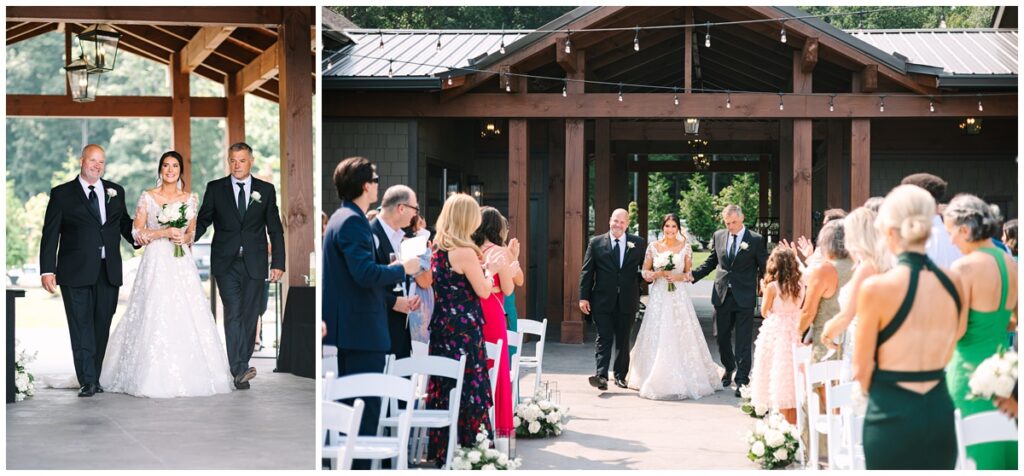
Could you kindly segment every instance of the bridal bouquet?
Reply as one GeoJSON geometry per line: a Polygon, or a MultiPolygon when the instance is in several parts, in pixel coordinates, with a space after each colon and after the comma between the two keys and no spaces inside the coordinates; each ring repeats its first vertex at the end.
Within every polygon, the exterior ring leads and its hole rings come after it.
{"type": "Polygon", "coordinates": [[[476,437],[476,446],[468,448],[458,447],[452,461],[452,470],[513,470],[522,465],[521,458],[509,459],[508,455],[490,447],[491,443],[485,426],[481,425],[476,437]]]}
{"type": "MultiPolygon", "coordinates": [[[[675,255],[671,251],[667,251],[656,255],[653,261],[653,266],[656,271],[671,271],[675,269],[674,259],[675,255]]],[[[673,282],[668,282],[668,291],[675,291],[676,288],[673,282]]]]}
{"type": "MultiPolygon", "coordinates": [[[[158,223],[164,226],[183,229],[187,227],[190,220],[195,217],[196,212],[193,206],[185,202],[175,201],[163,205],[158,216],[158,223]]],[[[181,245],[175,243],[173,257],[181,257],[186,256],[181,245]]]]}
{"type": "Polygon", "coordinates": [[[21,346],[20,340],[16,340],[15,380],[16,390],[15,397],[16,401],[22,401],[26,398],[34,395],[34,376],[28,372],[26,368],[27,364],[35,360],[36,353],[29,355],[21,346]]]}
{"type": "Polygon", "coordinates": [[[752,401],[752,397],[750,394],[750,390],[748,386],[743,386],[739,388],[741,396],[741,401],[740,408],[742,412],[754,418],[762,418],[767,414],[769,409],[764,405],[755,405],[752,401]]]}
{"type": "Polygon", "coordinates": [[[779,413],[773,413],[765,419],[757,422],[754,431],[747,431],[746,440],[750,446],[748,456],[751,461],[760,462],[763,469],[783,469],[792,464],[796,459],[799,446],[799,434],[795,426],[787,422],[785,418],[779,413]]]}
{"type": "Polygon", "coordinates": [[[528,398],[516,406],[513,422],[517,437],[530,438],[541,438],[560,435],[569,409],[556,404],[539,394],[533,398],[528,398]]]}
{"type": "Polygon", "coordinates": [[[998,353],[982,361],[973,372],[968,383],[970,390],[967,396],[968,399],[992,399],[996,397],[1006,398],[1011,395],[1018,378],[1018,357],[1016,352],[1000,349],[998,353]]]}

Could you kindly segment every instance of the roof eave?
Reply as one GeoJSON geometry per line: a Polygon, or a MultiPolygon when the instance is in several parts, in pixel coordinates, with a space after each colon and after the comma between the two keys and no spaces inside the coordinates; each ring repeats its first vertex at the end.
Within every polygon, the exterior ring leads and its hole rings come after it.
{"type": "MultiPolygon", "coordinates": [[[[799,21],[809,25],[825,34],[858,50],[894,69],[901,72],[907,72],[906,63],[898,58],[881,50],[866,42],[818,18],[801,18],[799,21]]],[[[807,16],[808,13],[795,7],[774,6],[773,8],[783,13],[792,17],[798,17],[807,16]]]]}
{"type": "Polygon", "coordinates": [[[1017,74],[946,74],[938,76],[940,88],[950,88],[980,90],[1017,90],[1019,78],[1017,74]]]}
{"type": "Polygon", "coordinates": [[[441,79],[434,77],[396,77],[392,78],[380,77],[326,77],[322,78],[323,90],[370,91],[411,91],[415,92],[434,91],[441,89],[441,79]]]}

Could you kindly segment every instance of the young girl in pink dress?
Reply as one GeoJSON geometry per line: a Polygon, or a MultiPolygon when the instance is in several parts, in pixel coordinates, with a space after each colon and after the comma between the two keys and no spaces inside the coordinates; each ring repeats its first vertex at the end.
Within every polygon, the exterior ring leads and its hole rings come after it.
{"type": "Polygon", "coordinates": [[[751,402],[754,406],[779,411],[792,423],[796,421],[794,381],[792,362],[792,345],[799,342],[798,330],[803,289],[800,280],[799,263],[793,250],[784,246],[779,246],[774,249],[767,262],[764,280],[762,284],[763,294],[761,313],[764,318],[756,342],[750,385],[751,402]]]}

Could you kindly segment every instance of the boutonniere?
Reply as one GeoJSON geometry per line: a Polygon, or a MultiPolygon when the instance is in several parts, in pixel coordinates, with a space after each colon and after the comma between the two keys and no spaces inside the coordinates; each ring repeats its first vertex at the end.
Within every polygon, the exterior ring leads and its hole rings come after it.
{"type": "Polygon", "coordinates": [[[261,200],[262,196],[261,195],[258,191],[253,191],[250,196],[250,200],[249,204],[256,203],[262,203],[261,200]]]}
{"type": "Polygon", "coordinates": [[[626,241],[628,242],[627,243],[626,245],[628,249],[632,249],[635,247],[635,243],[626,241]]]}
{"type": "Polygon", "coordinates": [[[750,245],[746,242],[741,242],[739,246],[740,248],[740,250],[747,250],[749,246],[750,245]]]}
{"type": "Polygon", "coordinates": [[[118,194],[117,190],[111,188],[107,188],[106,191],[107,199],[107,203],[109,204],[111,199],[117,196],[118,194]]]}

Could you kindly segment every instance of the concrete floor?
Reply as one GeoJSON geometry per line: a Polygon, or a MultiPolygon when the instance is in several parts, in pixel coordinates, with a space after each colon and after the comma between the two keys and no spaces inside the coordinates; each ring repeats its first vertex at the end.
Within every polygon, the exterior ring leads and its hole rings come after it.
{"type": "Polygon", "coordinates": [[[34,397],[6,407],[7,469],[315,469],[315,414],[316,397],[314,380],[273,372],[274,359],[253,359],[251,363],[259,370],[250,390],[209,397],[165,399],[150,399],[107,393],[88,398],[78,398],[76,389],[39,389],[34,397]]]}
{"type": "MultiPolygon", "coordinates": [[[[655,401],[638,398],[637,392],[612,386],[603,393],[589,386],[586,378],[594,373],[594,328],[589,325],[583,346],[548,342],[545,348],[543,380],[559,391],[561,403],[570,408],[570,419],[562,435],[547,439],[517,439],[515,454],[523,459],[522,469],[546,470],[551,469],[733,469],[746,470],[759,469],[757,465],[746,458],[747,446],[743,439],[745,432],[753,428],[755,420],[739,411],[737,399],[731,389],[698,400],[655,401]]],[[[711,333],[710,283],[703,282],[690,289],[713,357],[719,363],[718,350],[711,333]]],[[[533,392],[533,373],[522,375],[521,391],[525,396],[533,392]]],[[[532,344],[527,344],[527,353],[532,352],[532,344]]],[[[634,327],[634,337],[639,328],[639,324],[634,327]]]]}

